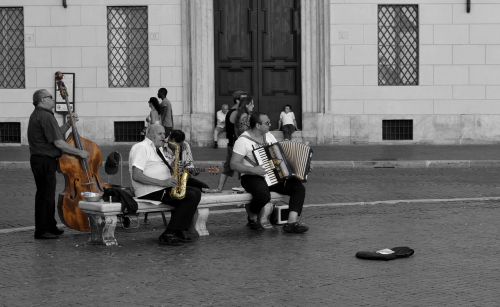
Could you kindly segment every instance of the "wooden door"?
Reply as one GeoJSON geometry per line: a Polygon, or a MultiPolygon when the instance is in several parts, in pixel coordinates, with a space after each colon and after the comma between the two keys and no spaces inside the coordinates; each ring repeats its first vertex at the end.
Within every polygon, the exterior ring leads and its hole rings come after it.
{"type": "Polygon", "coordinates": [[[231,95],[234,90],[241,89],[248,91],[254,98],[257,111],[267,113],[272,121],[272,130],[276,129],[280,112],[286,104],[290,104],[296,116],[299,127],[301,127],[301,116],[300,37],[300,13],[299,0],[214,0],[215,65],[215,83],[216,111],[224,103],[233,104],[231,95]]]}

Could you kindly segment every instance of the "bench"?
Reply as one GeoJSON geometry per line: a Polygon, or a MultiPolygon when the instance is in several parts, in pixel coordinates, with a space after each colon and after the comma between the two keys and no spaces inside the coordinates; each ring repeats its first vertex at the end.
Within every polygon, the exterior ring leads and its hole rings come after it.
{"type": "MultiPolygon", "coordinates": [[[[92,244],[102,244],[107,246],[118,245],[117,241],[114,234],[118,217],[121,213],[121,203],[117,202],[105,202],[101,200],[100,202],[79,201],[79,208],[88,215],[89,222],[91,231],[89,241],[92,244]]],[[[225,190],[220,193],[202,193],[201,200],[191,226],[191,231],[196,233],[200,236],[208,236],[209,234],[206,225],[208,218],[210,209],[219,207],[230,206],[241,206],[250,202],[252,196],[248,193],[237,193],[229,190],[225,190]]],[[[138,213],[148,214],[154,212],[159,212],[163,213],[172,211],[173,207],[158,201],[153,201],[135,198],[138,204],[138,213]]],[[[274,205],[279,202],[284,202],[288,203],[288,196],[271,192],[271,201],[274,205]]]]}

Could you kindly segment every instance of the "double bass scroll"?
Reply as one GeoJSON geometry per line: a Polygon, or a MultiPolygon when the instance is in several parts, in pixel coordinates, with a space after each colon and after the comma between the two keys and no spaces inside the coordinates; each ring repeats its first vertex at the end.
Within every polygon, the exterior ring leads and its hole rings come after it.
{"type": "Polygon", "coordinates": [[[81,192],[91,192],[102,193],[104,188],[102,181],[99,174],[99,170],[102,164],[103,160],[102,154],[98,146],[93,142],[80,136],[77,129],[68,98],[67,89],[63,81],[64,75],[59,71],[55,73],[55,79],[60,96],[65,100],[69,116],[69,122],[72,129],[66,141],[69,145],[88,152],[89,157],[85,159],[73,155],[63,154],[59,159],[59,168],[65,179],[65,190],[59,195],[58,204],[58,210],[59,216],[63,223],[70,228],[80,231],[90,231],[87,215],[79,209],[78,204],[83,198],[81,192]]]}

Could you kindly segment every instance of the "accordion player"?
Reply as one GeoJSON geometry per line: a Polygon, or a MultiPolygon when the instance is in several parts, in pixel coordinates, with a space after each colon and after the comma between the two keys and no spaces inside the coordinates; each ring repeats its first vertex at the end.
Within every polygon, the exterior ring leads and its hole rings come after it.
{"type": "Polygon", "coordinates": [[[301,143],[289,141],[284,141],[266,145],[264,145],[253,150],[253,154],[258,164],[262,166],[266,170],[266,174],[264,177],[268,186],[274,185],[279,181],[281,181],[291,177],[295,177],[301,181],[307,181],[307,177],[310,170],[310,165],[312,157],[312,149],[308,145],[301,143]]]}

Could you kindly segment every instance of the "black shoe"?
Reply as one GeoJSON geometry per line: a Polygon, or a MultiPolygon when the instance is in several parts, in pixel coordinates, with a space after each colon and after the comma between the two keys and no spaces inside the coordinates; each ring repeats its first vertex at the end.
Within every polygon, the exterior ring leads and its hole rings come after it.
{"type": "Polygon", "coordinates": [[[185,231],[179,231],[175,233],[176,238],[180,240],[181,242],[185,243],[189,243],[194,242],[194,239],[188,235],[185,231]]]}
{"type": "Polygon", "coordinates": [[[178,237],[175,236],[175,234],[167,233],[163,233],[159,238],[159,244],[161,245],[178,246],[183,245],[183,244],[178,237]]]}
{"type": "Polygon", "coordinates": [[[264,230],[264,227],[258,222],[247,217],[248,222],[247,222],[246,226],[253,230],[264,230]]]}
{"type": "Polygon", "coordinates": [[[64,232],[65,231],[59,228],[55,227],[55,228],[48,231],[50,233],[56,235],[62,235],[64,232]]]}
{"type": "Polygon", "coordinates": [[[59,239],[59,236],[50,232],[44,232],[46,233],[36,234],[35,232],[34,238],[38,240],[59,239]]]}
{"type": "Polygon", "coordinates": [[[216,142],[214,142],[214,144],[213,148],[216,149],[218,148],[218,143],[216,142]]]}
{"type": "Polygon", "coordinates": [[[283,227],[283,231],[287,233],[292,233],[297,234],[304,233],[308,231],[309,227],[306,226],[298,223],[299,222],[294,222],[296,223],[286,223],[283,227]]]}

